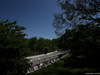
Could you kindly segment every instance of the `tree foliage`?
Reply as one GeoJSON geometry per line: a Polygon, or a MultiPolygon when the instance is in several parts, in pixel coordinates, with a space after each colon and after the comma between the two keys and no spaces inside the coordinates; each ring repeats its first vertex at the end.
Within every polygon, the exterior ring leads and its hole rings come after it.
{"type": "Polygon", "coordinates": [[[59,39],[59,43],[58,48],[69,49],[67,48],[71,49],[72,56],[75,58],[71,59],[77,62],[78,62],[76,58],[80,58],[83,59],[81,63],[82,63],[81,66],[84,62],[85,65],[93,67],[98,67],[100,62],[98,61],[98,57],[100,57],[100,0],[65,0],[61,1],[63,0],[58,0],[58,4],[61,8],[62,9],[62,13],[60,14],[56,14],[54,15],[55,17],[53,21],[53,25],[56,30],[57,35],[59,35],[62,33],[59,31],[63,30],[63,28],[66,30],[64,35],[62,35],[59,39]]]}
{"type": "Polygon", "coordinates": [[[100,0],[58,0],[58,4],[61,8],[62,9],[62,13],[61,14],[57,14],[53,15],[55,16],[53,23],[53,25],[56,29],[56,31],[54,31],[58,34],[56,35],[60,35],[61,34],[60,30],[71,27],[72,28],[77,28],[78,25],[85,25],[89,24],[90,26],[92,25],[97,26],[95,25],[100,26],[100,0]]]}
{"type": "Polygon", "coordinates": [[[43,51],[44,54],[48,53],[49,49],[50,51],[49,47],[44,46],[43,51]]]}
{"type": "Polygon", "coordinates": [[[27,40],[29,40],[29,46],[31,50],[33,53],[34,54],[43,54],[45,50],[46,53],[49,52],[55,51],[57,48],[57,40],[55,39],[51,40],[49,39],[45,39],[41,37],[38,39],[35,37],[33,37],[27,40]],[[49,48],[47,49],[44,48],[49,48]],[[46,52],[46,50],[47,50],[47,51],[46,52]]]}
{"type": "Polygon", "coordinates": [[[27,44],[25,38],[24,38],[26,34],[25,34],[21,31],[26,29],[25,28],[21,26],[16,25],[17,22],[16,21],[12,22],[10,22],[7,20],[5,21],[0,21],[0,74],[3,75],[25,75],[25,74],[27,70],[29,65],[27,64],[27,60],[24,59],[27,54],[29,53],[29,49],[27,44]]]}
{"type": "Polygon", "coordinates": [[[24,31],[22,30],[24,30],[27,28],[20,26],[17,25],[17,21],[11,22],[10,23],[7,19],[6,21],[0,21],[0,74],[3,75],[24,75],[26,74],[28,69],[31,66],[28,64],[28,60],[25,59],[26,55],[27,56],[38,54],[50,52],[56,49],[57,47],[58,46],[54,43],[52,46],[53,41],[48,39],[41,38],[37,39],[37,37],[33,37],[29,39],[27,39],[25,38],[26,34],[22,32],[24,31]]]}

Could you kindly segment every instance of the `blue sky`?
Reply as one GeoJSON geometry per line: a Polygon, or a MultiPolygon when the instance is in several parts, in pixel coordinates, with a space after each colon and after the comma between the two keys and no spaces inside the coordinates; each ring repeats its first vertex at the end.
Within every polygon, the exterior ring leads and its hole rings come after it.
{"type": "Polygon", "coordinates": [[[52,25],[53,20],[54,18],[53,14],[60,13],[60,7],[57,6],[57,2],[56,1],[58,0],[0,0],[0,20],[4,20],[9,19],[10,22],[12,22],[16,20],[17,20],[17,23],[18,25],[26,27],[26,30],[24,31],[27,35],[28,34],[27,38],[36,37],[34,36],[40,37],[51,39],[56,38],[56,36],[54,30],[55,30],[52,25]]]}

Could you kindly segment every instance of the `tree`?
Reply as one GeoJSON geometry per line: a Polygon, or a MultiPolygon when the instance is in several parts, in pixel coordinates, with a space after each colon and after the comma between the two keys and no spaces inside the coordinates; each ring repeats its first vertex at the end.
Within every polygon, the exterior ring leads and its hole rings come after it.
{"type": "Polygon", "coordinates": [[[43,53],[43,48],[45,45],[45,39],[41,37],[38,39],[38,45],[37,50],[39,53],[43,53]]]}
{"type": "Polygon", "coordinates": [[[49,49],[49,47],[45,46],[44,46],[43,50],[44,54],[48,53],[49,49]]]}
{"type": "Polygon", "coordinates": [[[52,45],[51,43],[52,47],[52,49],[51,47],[52,51],[54,51],[58,49],[58,39],[52,39],[52,45]]]}
{"type": "Polygon", "coordinates": [[[73,37],[75,32],[74,28],[73,30],[71,29],[66,29],[66,31],[64,35],[62,35],[59,39],[58,37],[59,42],[58,40],[58,45],[59,49],[63,49],[67,50],[71,48],[72,46],[71,47],[73,37]]]}
{"type": "Polygon", "coordinates": [[[37,37],[32,37],[34,38],[30,38],[29,41],[29,46],[32,51],[32,52],[36,53],[37,52],[36,49],[37,51],[38,42],[37,37]]]}
{"type": "MultiPolygon", "coordinates": [[[[67,37],[67,35],[69,31],[68,31],[62,36],[61,37],[61,41],[60,41],[62,45],[62,47],[66,47],[65,46],[65,43],[69,42],[68,43],[72,46],[70,47],[72,55],[75,57],[79,57],[79,56],[83,58],[85,58],[86,62],[85,62],[88,66],[91,65],[92,67],[95,66],[100,66],[99,64],[100,62],[98,61],[98,57],[100,57],[100,34],[99,36],[100,32],[100,0],[65,0],[61,1],[63,0],[58,0],[58,4],[61,8],[62,9],[62,13],[60,14],[56,14],[54,15],[55,17],[53,21],[53,25],[55,29],[56,27],[56,31],[55,31],[57,35],[61,35],[61,32],[60,31],[64,29],[69,29],[74,30],[73,34],[70,36],[68,36],[67,37]],[[71,37],[71,39],[68,39],[68,37],[70,38],[71,37]]],[[[66,44],[66,46],[68,46],[68,44],[66,44]]]]}
{"type": "Polygon", "coordinates": [[[26,34],[25,34],[21,31],[26,29],[25,28],[21,26],[16,25],[17,22],[16,21],[12,22],[12,23],[7,20],[5,21],[0,21],[0,74],[3,75],[25,75],[25,72],[26,74],[28,67],[29,69],[29,64],[28,64],[26,59],[25,61],[25,57],[29,54],[30,50],[29,51],[28,44],[26,43],[26,39],[24,38],[26,34]]]}
{"type": "Polygon", "coordinates": [[[78,25],[85,25],[89,24],[90,26],[92,25],[96,26],[100,26],[100,0],[65,0],[61,1],[63,0],[58,0],[58,4],[61,8],[62,9],[62,13],[61,14],[57,14],[53,15],[55,16],[55,20],[54,18],[53,23],[54,28],[56,28],[56,31],[55,31],[57,35],[59,35],[62,33],[60,32],[62,29],[71,28],[69,27],[73,28],[77,28],[78,25]]]}

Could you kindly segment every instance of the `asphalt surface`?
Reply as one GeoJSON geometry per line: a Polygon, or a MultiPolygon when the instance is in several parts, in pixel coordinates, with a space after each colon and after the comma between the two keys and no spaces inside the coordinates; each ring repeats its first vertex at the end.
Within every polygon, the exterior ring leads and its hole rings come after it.
{"type": "Polygon", "coordinates": [[[31,60],[29,62],[34,64],[38,64],[42,62],[49,61],[51,59],[58,58],[58,55],[65,53],[67,51],[53,51],[55,52],[46,53],[48,54],[43,54],[32,56],[27,57],[25,58],[31,60]]]}

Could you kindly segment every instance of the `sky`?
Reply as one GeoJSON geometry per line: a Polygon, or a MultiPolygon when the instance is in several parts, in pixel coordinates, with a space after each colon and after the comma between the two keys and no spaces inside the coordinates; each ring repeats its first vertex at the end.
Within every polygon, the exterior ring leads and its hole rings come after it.
{"type": "Polygon", "coordinates": [[[55,30],[52,25],[53,20],[54,18],[53,14],[56,14],[60,12],[60,7],[57,6],[57,2],[56,1],[58,0],[0,0],[0,20],[4,20],[8,19],[11,23],[12,22],[16,20],[17,20],[17,25],[23,26],[26,27],[26,30],[24,31],[28,36],[25,37],[28,38],[35,37],[36,35],[37,38],[42,37],[46,39],[52,39],[57,38],[57,37],[54,31],[55,31],[55,30]]]}

